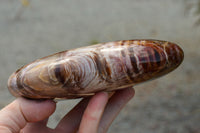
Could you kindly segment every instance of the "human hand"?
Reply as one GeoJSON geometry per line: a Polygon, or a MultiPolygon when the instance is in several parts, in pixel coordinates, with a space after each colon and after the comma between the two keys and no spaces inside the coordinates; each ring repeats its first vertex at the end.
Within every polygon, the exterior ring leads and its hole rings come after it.
{"type": "Polygon", "coordinates": [[[30,100],[23,98],[18,98],[0,111],[0,132],[5,133],[46,133],[72,133],[76,132],[81,133],[103,133],[107,131],[112,122],[124,106],[134,95],[134,90],[131,88],[126,88],[128,89],[119,90],[114,93],[110,98],[106,92],[100,92],[95,95],[91,98],[86,98],[79,102],[69,113],[64,116],[55,129],[48,128],[46,125],[49,117],[55,110],[56,106],[55,102],[51,100],[40,101],[34,100],[30,100]]]}

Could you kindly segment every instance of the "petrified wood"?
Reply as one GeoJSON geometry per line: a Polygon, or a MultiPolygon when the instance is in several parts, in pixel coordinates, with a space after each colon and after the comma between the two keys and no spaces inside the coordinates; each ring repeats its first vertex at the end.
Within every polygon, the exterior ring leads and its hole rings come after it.
{"type": "Polygon", "coordinates": [[[15,96],[20,96],[37,99],[50,98],[64,98],[69,99],[89,96],[101,91],[113,91],[127,87],[130,87],[142,82],[156,78],[169,73],[180,65],[184,56],[182,49],[177,45],[168,41],[154,40],[125,40],[123,41],[109,42],[75,49],[61,52],[39,59],[29,64],[24,66],[11,75],[8,82],[8,87],[11,93],[15,96]]]}

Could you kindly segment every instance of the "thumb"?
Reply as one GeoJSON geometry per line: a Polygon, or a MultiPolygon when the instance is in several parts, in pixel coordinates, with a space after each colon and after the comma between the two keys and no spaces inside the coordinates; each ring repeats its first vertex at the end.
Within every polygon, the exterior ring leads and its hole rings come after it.
{"type": "Polygon", "coordinates": [[[55,111],[56,105],[54,101],[50,100],[41,101],[41,100],[38,101],[34,100],[30,100],[22,98],[17,98],[17,99],[8,105],[0,111],[0,132],[10,133],[14,133],[18,132],[23,128],[24,128],[28,121],[29,122],[37,122],[42,120],[48,117],[55,111]]]}

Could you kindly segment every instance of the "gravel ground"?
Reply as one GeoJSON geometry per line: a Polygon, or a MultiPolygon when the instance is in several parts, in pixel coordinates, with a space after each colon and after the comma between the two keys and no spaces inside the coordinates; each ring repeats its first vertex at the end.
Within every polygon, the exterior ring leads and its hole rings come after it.
{"type": "MultiPolygon", "coordinates": [[[[28,4],[19,1],[7,0],[1,0],[0,7],[0,93],[0,108],[2,108],[16,98],[9,94],[6,84],[9,75],[21,66],[30,62],[35,59],[63,50],[92,44],[95,42],[105,42],[119,40],[142,38],[150,38],[167,40],[178,43],[182,47],[185,52],[185,58],[183,64],[175,71],[161,78],[135,87],[136,92],[135,96],[122,111],[114,122],[109,130],[110,133],[180,133],[200,133],[200,102],[200,80],[199,76],[200,72],[200,26],[198,22],[200,19],[200,15],[196,14],[200,11],[197,0],[167,0],[139,0],[109,0],[111,1],[103,0],[99,1],[87,0],[82,1],[78,0],[61,0],[57,1],[53,0],[30,0],[28,4]]],[[[65,113],[73,107],[79,100],[67,100],[58,103],[58,107],[55,113],[50,119],[48,126],[54,127],[65,113]]]]}

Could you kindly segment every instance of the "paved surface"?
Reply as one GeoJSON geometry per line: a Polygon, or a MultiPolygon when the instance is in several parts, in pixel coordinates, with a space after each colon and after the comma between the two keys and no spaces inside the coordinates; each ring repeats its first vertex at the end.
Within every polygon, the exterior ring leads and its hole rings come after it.
{"type": "MultiPolygon", "coordinates": [[[[198,10],[197,0],[188,1],[180,0],[175,1],[171,0],[154,0],[150,1],[144,0],[136,1],[138,0],[115,0],[111,1],[103,0],[99,1],[87,0],[81,1],[61,0],[57,1],[53,0],[31,0],[28,6],[23,6],[19,1],[5,0],[1,0],[0,9],[0,90],[0,109],[14,99],[9,93],[6,86],[7,79],[11,73],[21,66],[33,60],[62,50],[83,46],[97,42],[106,42],[115,40],[141,38],[150,38],[168,40],[174,42],[179,43],[185,52],[185,59],[183,63],[177,70],[170,74],[157,80],[146,83],[135,87],[136,91],[136,95],[123,110],[114,122],[109,130],[110,133],[148,133],[200,133],[199,123],[200,121],[200,85],[199,81],[200,67],[200,44],[200,25],[195,25],[200,16],[194,13],[198,10]]],[[[58,103],[58,108],[56,112],[50,120],[49,126],[54,127],[59,120],[78,100],[69,101],[62,101],[58,103]]]]}

